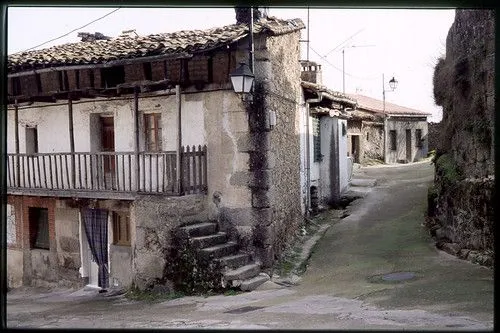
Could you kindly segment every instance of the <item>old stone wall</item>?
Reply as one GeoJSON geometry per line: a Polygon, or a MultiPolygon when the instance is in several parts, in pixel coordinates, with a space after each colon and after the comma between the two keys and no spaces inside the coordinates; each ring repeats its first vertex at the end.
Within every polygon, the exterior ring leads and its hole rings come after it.
{"type": "MultiPolygon", "coordinates": [[[[493,142],[495,105],[494,106],[495,32],[495,19],[493,10],[457,10],[455,20],[448,34],[446,46],[446,57],[439,60],[435,68],[434,79],[434,95],[436,103],[443,107],[442,130],[437,144],[436,173],[435,183],[429,194],[430,202],[429,215],[433,218],[434,228],[440,231],[435,234],[438,241],[453,244],[454,250],[465,248],[493,254],[493,217],[491,212],[494,201],[494,146],[493,142]]],[[[479,260],[487,265],[490,260],[479,260]]],[[[457,253],[463,257],[468,257],[463,254],[457,253]]]]}
{"type": "Polygon", "coordinates": [[[361,164],[365,164],[367,162],[371,160],[383,160],[384,148],[384,130],[383,123],[363,122],[362,132],[361,137],[361,153],[360,160],[361,164]]]}
{"type": "Polygon", "coordinates": [[[131,208],[131,232],[133,259],[132,263],[133,277],[133,283],[141,290],[153,287],[156,284],[166,284],[165,269],[168,262],[172,245],[172,231],[181,225],[199,221],[207,221],[208,217],[206,195],[188,195],[180,197],[168,197],[144,196],[135,201],[131,208]]]}
{"type": "Polygon", "coordinates": [[[428,146],[429,152],[434,150],[435,151],[439,145],[440,136],[442,131],[442,127],[441,122],[437,123],[430,122],[428,125],[428,146]]]}
{"type": "MultiPolygon", "coordinates": [[[[271,74],[264,88],[266,95],[265,111],[276,111],[276,125],[270,132],[269,168],[271,172],[271,181],[272,187],[270,193],[272,200],[272,223],[268,226],[262,228],[269,237],[265,237],[274,250],[274,258],[279,257],[282,250],[286,247],[297,231],[302,219],[300,207],[300,130],[299,126],[300,116],[299,105],[295,102],[300,100],[301,89],[300,82],[301,70],[299,62],[300,50],[299,42],[301,32],[268,38],[266,46],[271,56],[268,61],[271,68],[271,74]]],[[[262,232],[257,228],[256,233],[262,232]]]]}
{"type": "Polygon", "coordinates": [[[440,137],[438,149],[438,154],[447,152],[451,153],[454,160],[464,177],[486,177],[494,174],[494,146],[493,142],[495,106],[494,102],[495,86],[494,81],[495,71],[495,19],[493,10],[457,10],[455,20],[448,34],[446,46],[446,57],[440,60],[436,66],[434,77],[434,92],[436,103],[443,107],[443,131],[440,137]]]}

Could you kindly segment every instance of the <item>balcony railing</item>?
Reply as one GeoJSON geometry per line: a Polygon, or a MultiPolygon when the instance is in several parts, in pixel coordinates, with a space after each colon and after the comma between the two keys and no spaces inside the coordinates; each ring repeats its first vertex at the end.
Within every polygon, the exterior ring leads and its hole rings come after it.
{"type": "Polygon", "coordinates": [[[47,191],[60,193],[69,192],[73,195],[78,195],[86,192],[117,193],[132,193],[174,195],[179,195],[205,192],[207,188],[207,150],[206,146],[182,147],[181,155],[180,190],[177,185],[179,181],[176,168],[176,160],[177,156],[175,151],[149,152],[100,152],[92,153],[86,152],[64,153],[8,154],[7,181],[8,193],[37,193],[47,191]]]}

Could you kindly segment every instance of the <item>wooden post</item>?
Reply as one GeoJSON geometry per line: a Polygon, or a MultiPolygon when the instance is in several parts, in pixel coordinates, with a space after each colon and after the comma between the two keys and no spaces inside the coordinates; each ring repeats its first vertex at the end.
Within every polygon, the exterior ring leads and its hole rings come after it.
{"type": "Polygon", "coordinates": [[[17,99],[15,100],[14,109],[15,113],[14,115],[14,119],[15,125],[14,123],[15,141],[16,165],[15,176],[15,183],[14,185],[20,186],[20,165],[19,152],[20,154],[19,145],[19,127],[18,110],[18,106],[17,99]]]}
{"type": "Polygon", "coordinates": [[[181,100],[180,87],[177,83],[176,87],[176,91],[177,113],[177,138],[176,161],[176,179],[177,183],[176,190],[177,194],[181,195],[183,191],[182,186],[182,165],[181,161],[182,155],[182,132],[181,123],[182,125],[181,116],[181,100]]]}
{"type": "Polygon", "coordinates": [[[134,168],[136,187],[136,191],[139,191],[140,187],[140,183],[139,152],[139,105],[138,100],[139,88],[136,86],[134,89],[134,111],[133,109],[134,117],[134,132],[135,138],[134,142],[135,164],[135,170],[134,168]]]}
{"type": "Polygon", "coordinates": [[[73,120],[73,112],[71,94],[68,94],[68,114],[69,136],[70,141],[71,163],[71,179],[70,188],[76,188],[75,155],[74,133],[73,120]]]}

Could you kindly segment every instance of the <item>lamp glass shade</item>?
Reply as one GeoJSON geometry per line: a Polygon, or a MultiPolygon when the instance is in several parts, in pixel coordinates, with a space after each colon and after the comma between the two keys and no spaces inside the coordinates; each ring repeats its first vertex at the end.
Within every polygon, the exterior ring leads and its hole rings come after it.
{"type": "Polygon", "coordinates": [[[397,86],[398,82],[394,77],[389,81],[389,85],[391,89],[391,90],[395,90],[397,86]]]}
{"type": "Polygon", "coordinates": [[[230,75],[233,88],[236,93],[249,93],[252,87],[254,79],[254,76],[249,67],[244,63],[240,63],[240,66],[233,71],[230,75]]]}

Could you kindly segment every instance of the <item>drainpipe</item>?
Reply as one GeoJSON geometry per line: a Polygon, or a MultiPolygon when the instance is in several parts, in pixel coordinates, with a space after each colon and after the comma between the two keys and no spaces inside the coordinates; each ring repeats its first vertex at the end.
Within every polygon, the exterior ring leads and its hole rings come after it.
{"type": "Polygon", "coordinates": [[[306,216],[310,217],[310,189],[311,185],[310,172],[310,131],[309,127],[310,115],[310,103],[318,103],[322,101],[323,96],[322,92],[318,92],[318,98],[314,99],[308,99],[305,101],[306,109],[306,165],[305,169],[306,173],[306,184],[307,188],[306,195],[306,216]]]}

